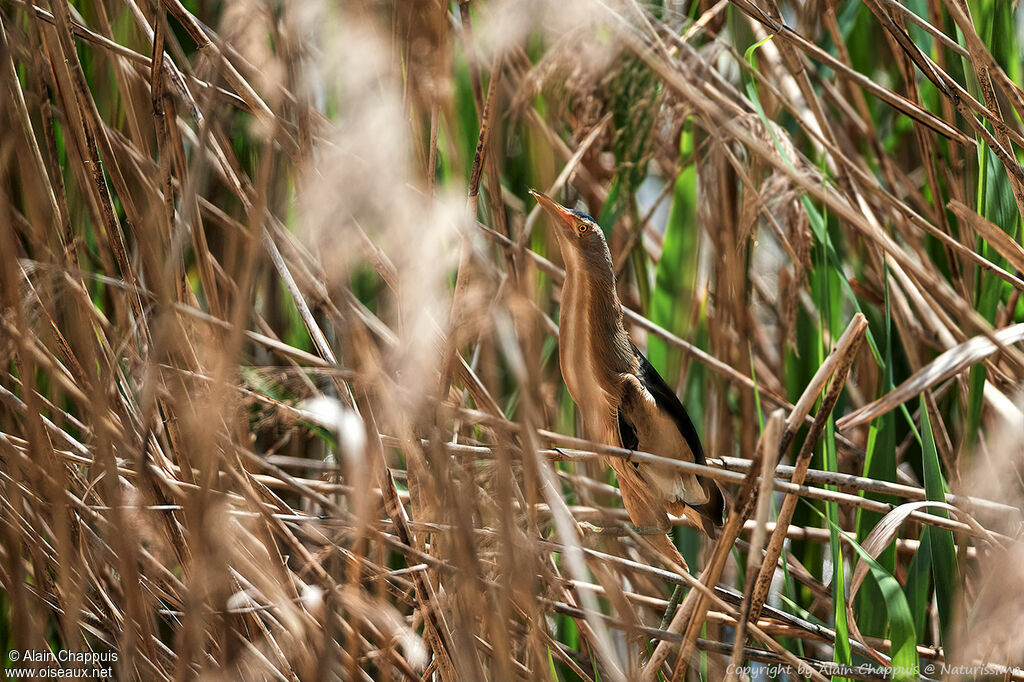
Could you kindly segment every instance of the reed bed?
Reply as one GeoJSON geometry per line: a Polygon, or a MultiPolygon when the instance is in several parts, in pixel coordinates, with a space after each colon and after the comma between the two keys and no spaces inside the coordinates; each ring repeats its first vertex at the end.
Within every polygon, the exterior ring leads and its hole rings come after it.
{"type": "Polygon", "coordinates": [[[1024,412],[1024,300],[1021,7],[1006,0],[725,1],[379,2],[152,0],[0,0],[0,637],[8,680],[59,664],[17,660],[30,651],[102,653],[107,679],[420,680],[1024,679],[1024,412]],[[608,234],[629,332],[690,410],[709,455],[708,465],[674,465],[718,480],[728,495],[728,519],[715,541],[678,519],[673,534],[693,574],[669,565],[628,527],[614,478],[598,457],[657,458],[586,441],[560,375],[556,340],[563,265],[532,187],[589,210],[608,234]],[[674,585],[688,590],[666,630],[658,627],[674,585]]]}

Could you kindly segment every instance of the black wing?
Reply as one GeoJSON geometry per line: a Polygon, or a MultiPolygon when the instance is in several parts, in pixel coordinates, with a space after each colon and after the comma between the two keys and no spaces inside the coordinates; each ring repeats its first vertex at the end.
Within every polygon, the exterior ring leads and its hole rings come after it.
{"type": "MultiPolygon", "coordinates": [[[[633,351],[640,362],[640,380],[653,397],[658,410],[668,415],[674,423],[693,454],[693,461],[697,464],[707,464],[696,428],[676,394],[638,348],[633,345],[633,351]]],[[[715,526],[722,526],[722,515],[725,510],[725,502],[721,489],[715,481],[698,476],[701,485],[708,494],[709,500],[704,504],[693,507],[701,518],[711,522],[701,521],[701,526],[710,537],[715,538],[715,526]]],[[[618,426],[625,435],[624,424],[628,426],[636,443],[636,432],[620,412],[618,416],[618,426]]]]}
{"type": "MultiPolygon", "coordinates": [[[[618,423],[621,447],[630,450],[637,450],[639,446],[638,437],[632,425],[626,418],[620,408],[617,412],[618,423]]],[[[633,465],[637,470],[639,467],[639,463],[634,460],[633,465]]]]}
{"type": "MultiPolygon", "coordinates": [[[[670,416],[692,452],[694,457],[694,462],[698,464],[706,464],[705,458],[702,446],[694,425],[687,412],[676,395],[642,353],[634,345],[633,350],[640,363],[640,378],[643,384],[652,395],[658,408],[670,416]]],[[[623,422],[620,410],[620,429],[623,422]]]]}
{"type": "MultiPolygon", "coordinates": [[[[636,347],[631,346],[640,364],[639,378],[654,399],[658,409],[670,417],[692,452],[695,463],[705,465],[706,461],[701,443],[692,420],[678,398],[643,354],[636,347]]],[[[715,536],[714,527],[721,526],[725,502],[718,484],[702,477],[698,477],[709,496],[708,502],[694,507],[703,519],[709,520],[711,524],[701,522],[704,530],[711,537],[715,536]]],[[[633,450],[638,449],[638,438],[634,427],[629,423],[621,409],[618,413],[619,429],[623,447],[633,450]]],[[[638,463],[634,462],[634,466],[638,468],[638,463]]]]}
{"type": "Polygon", "coordinates": [[[636,450],[639,445],[638,437],[631,423],[626,418],[621,409],[617,411],[619,431],[620,435],[621,447],[630,450],[636,450]]]}

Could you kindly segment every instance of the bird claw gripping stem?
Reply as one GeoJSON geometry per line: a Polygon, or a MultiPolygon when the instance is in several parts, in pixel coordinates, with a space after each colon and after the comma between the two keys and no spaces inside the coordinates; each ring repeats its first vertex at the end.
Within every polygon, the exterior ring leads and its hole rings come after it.
{"type": "Polygon", "coordinates": [[[611,526],[601,526],[588,522],[580,522],[579,526],[583,529],[589,532],[600,535],[616,536],[639,535],[643,536],[664,535],[666,531],[656,526],[638,526],[628,523],[611,526]]]}

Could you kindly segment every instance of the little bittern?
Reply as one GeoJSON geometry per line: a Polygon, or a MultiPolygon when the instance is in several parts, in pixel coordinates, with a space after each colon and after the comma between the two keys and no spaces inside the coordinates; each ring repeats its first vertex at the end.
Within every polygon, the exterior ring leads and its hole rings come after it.
{"type": "MultiPolygon", "coordinates": [[[[586,436],[600,443],[645,452],[667,458],[705,464],[703,450],[693,424],[681,402],[642,353],[633,345],[624,327],[611,256],[601,228],[590,215],[564,207],[542,193],[530,191],[552,220],[567,272],[563,286],[559,327],[559,356],[562,375],[569,392],[580,411],[586,436]]],[[[677,516],[685,514],[712,538],[722,522],[724,499],[716,481],[668,467],[610,457],[605,459],[617,476],[625,510],[633,524],[644,529],[659,528],[651,537],[652,542],[668,559],[687,566],[666,534],[670,527],[667,511],[677,516]]]]}

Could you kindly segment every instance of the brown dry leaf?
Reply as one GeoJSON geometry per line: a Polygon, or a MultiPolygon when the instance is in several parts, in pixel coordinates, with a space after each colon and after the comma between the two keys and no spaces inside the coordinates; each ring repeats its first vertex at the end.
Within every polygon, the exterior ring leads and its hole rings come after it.
{"type": "MultiPolygon", "coordinates": [[[[898,536],[900,528],[910,517],[916,511],[926,508],[944,509],[961,517],[968,523],[984,533],[984,529],[968,514],[956,507],[947,503],[927,500],[901,504],[883,517],[860,546],[873,558],[877,558],[898,536]]],[[[852,602],[856,594],[867,575],[871,566],[860,556],[854,569],[850,585],[848,601],[852,602]]]]}
{"type": "Polygon", "coordinates": [[[844,416],[835,423],[838,430],[847,430],[860,426],[895,408],[926,390],[982,361],[996,353],[1003,346],[1007,346],[1024,341],[1024,322],[995,331],[993,335],[999,345],[985,337],[975,337],[944,352],[930,363],[922,368],[888,394],[844,416]]]}

